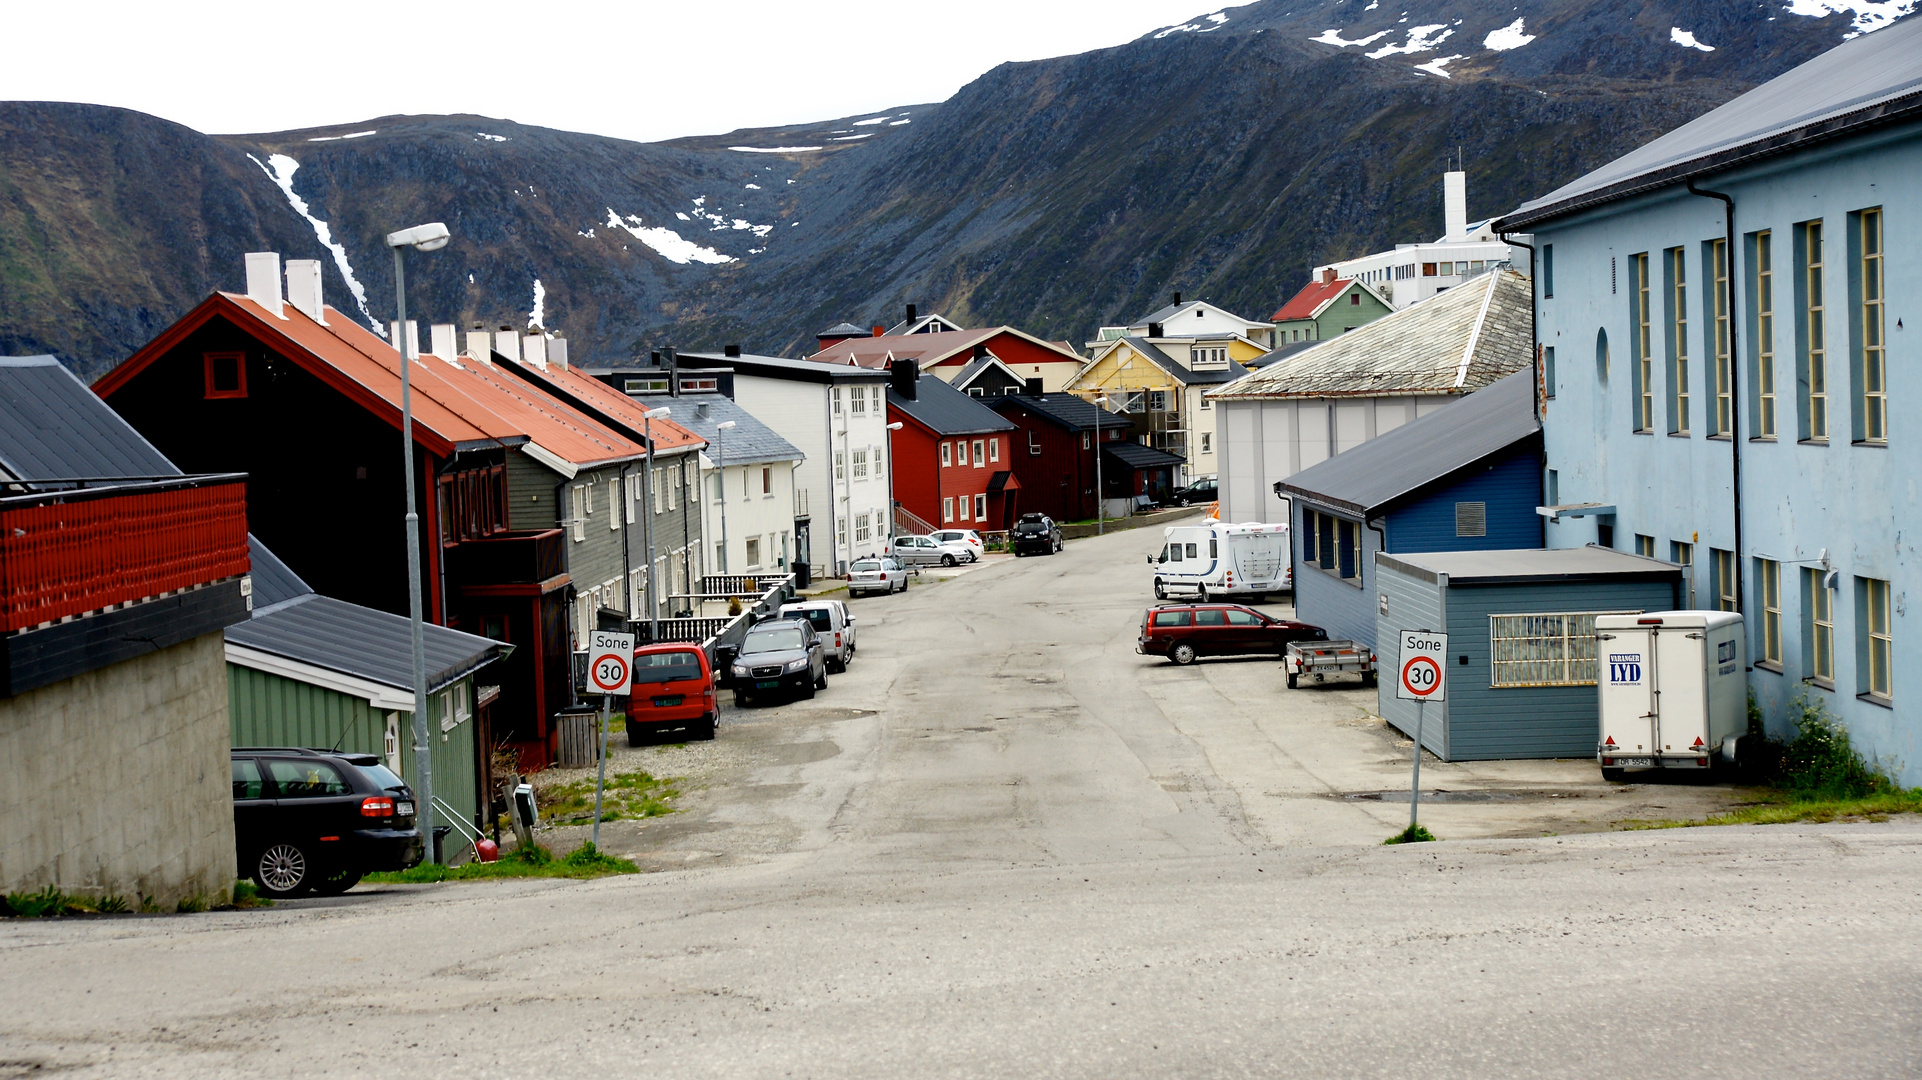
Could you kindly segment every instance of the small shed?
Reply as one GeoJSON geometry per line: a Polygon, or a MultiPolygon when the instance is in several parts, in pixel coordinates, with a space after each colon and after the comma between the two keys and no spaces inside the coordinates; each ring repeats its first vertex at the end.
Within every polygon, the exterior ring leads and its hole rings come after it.
{"type": "Polygon", "coordinates": [[[1449,635],[1446,701],[1426,704],[1422,745],[1444,761],[1584,757],[1595,752],[1599,720],[1594,625],[1596,615],[1671,609],[1682,602],[1682,568],[1675,564],[1592,546],[1569,549],[1489,550],[1375,555],[1380,713],[1393,727],[1413,736],[1418,703],[1396,697],[1399,636],[1402,630],[1442,631],[1449,635]]]}

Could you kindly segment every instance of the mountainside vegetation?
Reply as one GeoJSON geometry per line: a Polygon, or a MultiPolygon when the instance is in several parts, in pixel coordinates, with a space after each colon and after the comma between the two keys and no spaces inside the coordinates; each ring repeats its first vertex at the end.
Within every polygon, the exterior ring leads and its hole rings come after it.
{"type": "Polygon", "coordinates": [[[1540,0],[1500,10],[1461,1],[1261,0],[1162,30],[1117,48],[994,68],[941,104],[904,106],[816,124],[645,144],[469,116],[390,117],[292,133],[213,136],[129,110],[58,103],[0,102],[0,353],[56,352],[86,378],[107,370],[216,288],[241,289],[244,251],[323,259],[329,303],[383,325],[392,313],[391,265],[381,235],[424,220],[445,220],[455,235],[448,249],[409,262],[410,311],[425,321],[563,330],[579,361],[615,360],[668,344],[792,354],[812,350],[814,332],[839,321],[895,323],[907,302],[973,324],[1011,323],[1046,337],[1080,343],[1100,325],[1135,319],[1178,290],[1256,318],[1271,312],[1322,262],[1441,235],[1441,173],[1458,157],[1468,174],[1471,218],[1499,215],[1884,20],[1891,5],[1819,0],[1778,3],[1540,0]]]}

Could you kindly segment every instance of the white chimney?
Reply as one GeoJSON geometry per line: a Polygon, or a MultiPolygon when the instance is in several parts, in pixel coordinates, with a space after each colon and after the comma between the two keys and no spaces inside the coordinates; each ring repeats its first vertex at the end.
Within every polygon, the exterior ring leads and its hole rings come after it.
{"type": "Polygon", "coordinates": [[[322,294],[322,266],[319,260],[290,260],[286,263],[287,301],[317,322],[325,324],[322,294]]]}
{"type": "Polygon", "coordinates": [[[567,340],[557,331],[552,339],[547,342],[547,358],[550,363],[562,369],[568,369],[568,357],[567,340]]]}
{"type": "Polygon", "coordinates": [[[518,361],[520,357],[520,338],[511,326],[504,326],[494,336],[494,351],[499,353],[511,360],[518,361]]]}
{"type": "Polygon", "coordinates": [[[410,359],[417,360],[420,356],[418,330],[418,323],[414,320],[407,320],[405,334],[401,333],[397,322],[389,321],[390,342],[398,350],[404,338],[406,345],[406,356],[410,359]]]}
{"type": "Polygon", "coordinates": [[[456,329],[454,324],[433,324],[430,329],[431,353],[436,356],[448,361],[454,361],[457,355],[456,338],[456,329]]]}
{"type": "Polygon", "coordinates": [[[1465,188],[1465,171],[1449,171],[1444,174],[1444,203],[1446,232],[1443,238],[1443,242],[1460,242],[1467,240],[1467,214],[1465,188]]]}
{"type": "Polygon", "coordinates": [[[546,346],[546,340],[543,334],[537,333],[527,333],[524,338],[524,350],[523,354],[527,362],[543,369],[547,367],[546,346]]]}
{"type": "Polygon", "coordinates": [[[491,366],[492,344],[492,337],[480,324],[476,324],[467,337],[466,356],[479,363],[491,366]]]}
{"type": "Polygon", "coordinates": [[[246,282],[247,296],[278,318],[284,319],[281,286],[281,262],[278,252],[254,252],[245,254],[246,282]]]}

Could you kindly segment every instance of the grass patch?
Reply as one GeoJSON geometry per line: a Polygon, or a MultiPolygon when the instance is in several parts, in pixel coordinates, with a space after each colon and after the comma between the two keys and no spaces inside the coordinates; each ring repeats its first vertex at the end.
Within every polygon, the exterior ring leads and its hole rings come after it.
{"type": "Polygon", "coordinates": [[[1412,824],[1401,832],[1383,841],[1383,845],[1394,845],[1423,842],[1435,842],[1438,838],[1420,824],[1412,824]]]}
{"type": "Polygon", "coordinates": [[[1661,819],[1629,819],[1618,824],[1624,830],[1662,829],[1708,825],[1740,825],[1783,824],[1803,822],[1824,823],[1838,821],[1885,821],[1890,815],[1902,813],[1922,813],[1922,789],[1911,789],[1855,798],[1823,799],[1797,798],[1787,794],[1772,794],[1769,800],[1696,821],[1661,819]]]}
{"type": "MultiPolygon", "coordinates": [[[[603,800],[602,821],[649,818],[673,813],[674,809],[669,803],[681,794],[673,780],[657,778],[643,771],[617,774],[607,777],[603,800]]],[[[554,825],[587,824],[593,819],[595,778],[586,778],[541,789],[538,795],[542,820],[554,825]]]]}
{"type": "Polygon", "coordinates": [[[232,893],[232,906],[237,909],[249,909],[271,907],[275,903],[272,899],[262,895],[258,887],[253,881],[246,879],[236,880],[232,893]]]}
{"type": "Polygon", "coordinates": [[[510,878],[561,878],[588,879],[614,875],[639,873],[639,868],[631,861],[602,853],[590,842],[563,858],[557,860],[545,846],[517,847],[494,863],[471,862],[458,867],[424,863],[405,871],[368,874],[363,880],[375,883],[425,883],[510,878]]]}
{"type": "Polygon", "coordinates": [[[27,918],[55,917],[102,914],[121,914],[130,911],[132,906],[126,898],[111,894],[94,895],[66,893],[51,885],[37,891],[12,893],[0,897],[0,915],[27,918]]]}

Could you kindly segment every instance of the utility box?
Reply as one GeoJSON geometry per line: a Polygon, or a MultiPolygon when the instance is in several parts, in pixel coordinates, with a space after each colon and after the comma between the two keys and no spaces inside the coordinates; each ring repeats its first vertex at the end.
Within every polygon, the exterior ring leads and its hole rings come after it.
{"type": "Polygon", "coordinates": [[[1662,611],[1631,615],[1606,615],[1595,618],[1600,724],[1597,755],[1605,779],[1620,779],[1627,769],[1673,768],[1708,769],[1718,755],[1733,762],[1739,739],[1747,732],[1747,688],[1744,623],[1739,614],[1717,611],[1662,611]]]}

